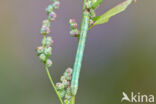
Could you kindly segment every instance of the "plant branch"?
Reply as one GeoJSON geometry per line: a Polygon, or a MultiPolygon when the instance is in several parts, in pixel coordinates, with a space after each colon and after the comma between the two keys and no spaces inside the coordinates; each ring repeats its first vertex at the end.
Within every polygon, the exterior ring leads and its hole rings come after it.
{"type": "Polygon", "coordinates": [[[62,99],[58,93],[58,92],[53,81],[49,71],[48,67],[45,67],[47,74],[51,84],[55,91],[61,103],[62,104],[63,104],[63,103],[62,99]]]}
{"type": "Polygon", "coordinates": [[[71,100],[71,104],[75,104],[75,96],[72,96],[71,100]]]}

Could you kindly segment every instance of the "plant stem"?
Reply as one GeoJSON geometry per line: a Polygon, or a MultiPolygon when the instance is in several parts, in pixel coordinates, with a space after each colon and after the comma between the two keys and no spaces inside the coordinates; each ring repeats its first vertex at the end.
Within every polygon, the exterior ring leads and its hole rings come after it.
{"type": "Polygon", "coordinates": [[[63,104],[63,103],[62,99],[58,93],[58,92],[53,81],[49,71],[48,67],[45,67],[47,74],[51,84],[55,91],[61,103],[62,104],[63,104]]]}
{"type": "Polygon", "coordinates": [[[72,96],[71,100],[71,104],[75,104],[75,96],[72,96]]]}
{"type": "Polygon", "coordinates": [[[83,5],[82,14],[81,21],[81,25],[80,32],[81,30],[80,34],[78,46],[76,55],[75,60],[74,66],[73,67],[73,71],[71,85],[71,89],[73,97],[73,102],[75,102],[75,96],[77,92],[78,88],[78,84],[79,78],[81,67],[83,56],[85,45],[85,43],[87,35],[88,30],[89,20],[90,19],[88,10],[86,8],[86,4],[87,0],[83,0],[83,5]]]}

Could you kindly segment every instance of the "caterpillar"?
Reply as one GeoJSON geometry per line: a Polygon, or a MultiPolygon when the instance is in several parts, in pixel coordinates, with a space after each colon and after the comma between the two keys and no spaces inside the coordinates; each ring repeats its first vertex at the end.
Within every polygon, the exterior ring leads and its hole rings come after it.
{"type": "Polygon", "coordinates": [[[82,60],[83,58],[83,54],[85,46],[85,42],[86,40],[87,34],[89,23],[89,18],[90,20],[89,13],[86,9],[83,13],[82,18],[83,18],[82,21],[81,27],[80,31],[81,29],[79,40],[78,47],[76,55],[75,62],[73,68],[74,72],[73,70],[71,85],[71,91],[73,95],[76,95],[78,88],[79,75],[80,73],[82,60]]]}

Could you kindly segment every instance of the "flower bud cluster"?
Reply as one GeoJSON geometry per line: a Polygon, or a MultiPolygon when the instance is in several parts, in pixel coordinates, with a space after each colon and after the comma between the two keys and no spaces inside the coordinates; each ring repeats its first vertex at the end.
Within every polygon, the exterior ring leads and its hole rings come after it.
{"type": "Polygon", "coordinates": [[[71,32],[70,30],[70,35],[72,35],[74,37],[78,37],[80,33],[79,29],[78,31],[78,26],[75,19],[70,19],[69,21],[71,32]]]}
{"type": "Polygon", "coordinates": [[[58,92],[62,99],[63,97],[64,99],[65,104],[70,104],[71,98],[71,92],[70,83],[72,76],[72,69],[71,68],[67,68],[63,75],[64,76],[61,76],[60,80],[61,82],[56,83],[56,88],[58,92]]]}
{"type": "Polygon", "coordinates": [[[64,103],[66,104],[70,104],[72,95],[71,92],[71,88],[67,88],[66,91],[66,93],[64,99],[64,103]]]}
{"type": "Polygon", "coordinates": [[[50,4],[46,9],[46,11],[49,15],[52,11],[53,12],[54,9],[59,9],[60,5],[60,2],[57,0],[53,0],[53,4],[50,4]]]}
{"type": "Polygon", "coordinates": [[[52,54],[52,47],[53,41],[51,37],[45,37],[42,41],[42,46],[39,46],[37,49],[37,53],[41,61],[48,67],[50,67],[52,65],[52,61],[49,59],[51,54],[52,54]]]}
{"type": "Polygon", "coordinates": [[[86,2],[86,7],[89,11],[90,15],[90,22],[89,20],[90,24],[88,25],[93,25],[94,23],[93,18],[97,17],[96,16],[95,12],[95,8],[92,7],[95,2],[97,2],[97,0],[88,0],[90,1],[86,2]]]}
{"type": "Polygon", "coordinates": [[[89,20],[90,25],[93,25],[94,23],[93,18],[95,18],[96,17],[95,10],[91,8],[89,14],[90,12],[90,22],[89,20]]]}
{"type": "Polygon", "coordinates": [[[56,18],[56,12],[55,14],[54,10],[59,8],[60,4],[61,3],[57,0],[52,0],[53,2],[53,3],[49,5],[46,9],[47,15],[48,13],[48,18],[44,20],[43,20],[40,32],[42,36],[43,34],[44,36],[42,40],[42,46],[39,46],[37,49],[37,54],[42,62],[44,63],[46,67],[50,67],[52,64],[52,60],[51,62],[50,57],[52,54],[52,48],[54,41],[53,42],[52,37],[46,36],[51,32],[50,28],[51,26],[51,22],[55,20],[56,18]]]}
{"type": "Polygon", "coordinates": [[[48,35],[50,32],[50,21],[48,20],[43,20],[41,30],[40,31],[41,35],[48,35]]]}
{"type": "Polygon", "coordinates": [[[54,13],[54,9],[58,9],[60,5],[60,2],[56,0],[52,3],[54,4],[50,4],[46,9],[46,11],[48,15],[48,19],[47,20],[43,20],[41,29],[41,33],[42,35],[46,35],[50,33],[51,32],[50,29],[51,21],[55,21],[55,20],[57,16],[55,12],[54,13]]]}

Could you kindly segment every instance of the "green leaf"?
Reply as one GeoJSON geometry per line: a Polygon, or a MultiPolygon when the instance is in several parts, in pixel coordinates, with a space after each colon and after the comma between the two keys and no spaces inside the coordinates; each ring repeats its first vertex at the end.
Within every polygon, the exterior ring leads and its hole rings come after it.
{"type": "Polygon", "coordinates": [[[95,9],[96,8],[102,3],[102,0],[92,0],[93,4],[91,8],[95,9]]]}
{"type": "Polygon", "coordinates": [[[89,29],[96,25],[107,23],[111,17],[115,15],[120,13],[121,12],[122,12],[131,4],[133,0],[127,0],[123,2],[111,9],[107,11],[107,12],[100,16],[95,17],[93,20],[95,22],[89,29]]]}

